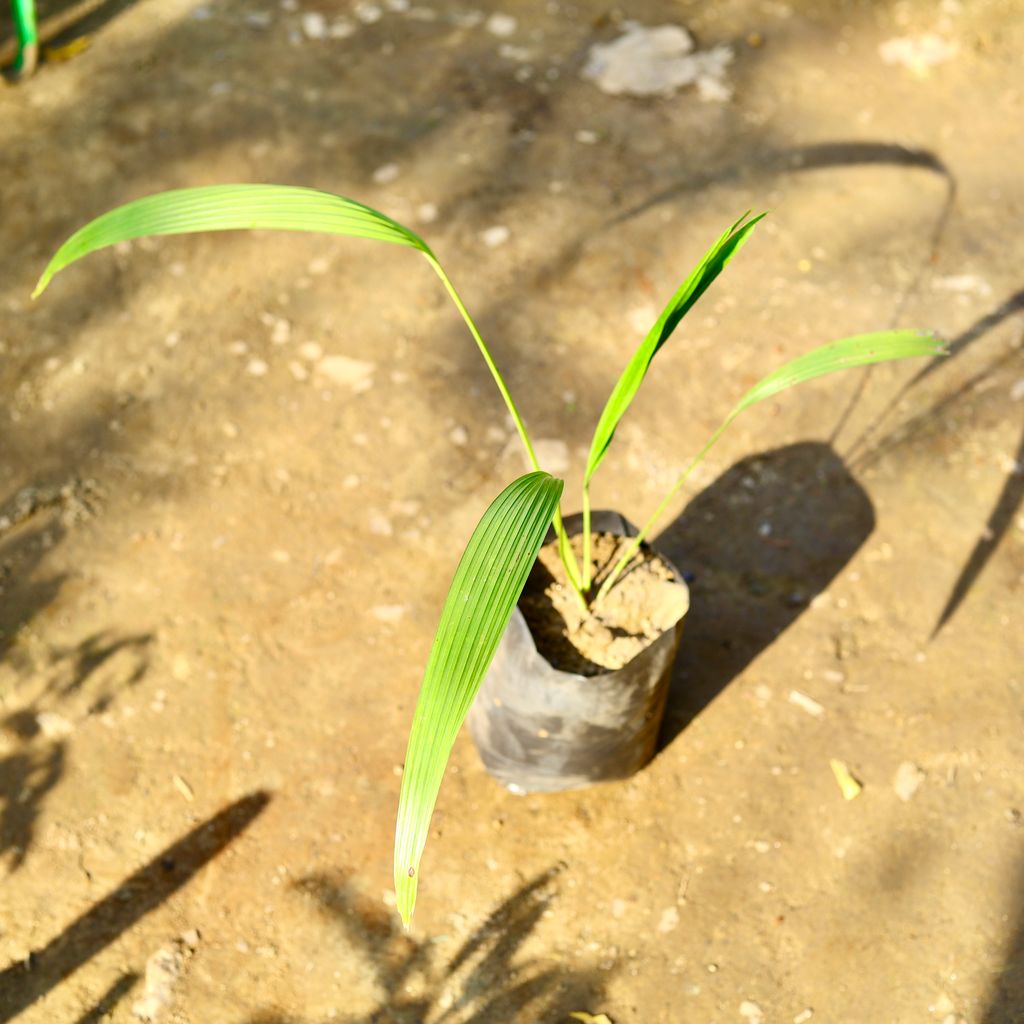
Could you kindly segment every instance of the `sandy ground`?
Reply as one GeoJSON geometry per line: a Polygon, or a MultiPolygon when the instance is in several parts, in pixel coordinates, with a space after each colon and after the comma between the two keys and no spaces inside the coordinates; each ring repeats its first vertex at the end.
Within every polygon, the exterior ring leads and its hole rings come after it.
{"type": "Polygon", "coordinates": [[[0,92],[0,380],[4,444],[0,476],[0,1021],[321,1024],[326,1021],[563,1022],[570,1011],[604,1012],[615,1022],[1001,1024],[1024,1020],[1024,639],[1020,628],[1024,551],[1021,157],[1023,23],[1017,3],[671,3],[480,3],[481,18],[455,0],[373,5],[143,0],[90,24],[92,47],[0,92]],[[569,512],[598,409],[629,353],[705,246],[745,208],[771,208],[771,217],[661,355],[595,484],[595,502],[640,521],[742,390],[777,363],[831,337],[894,325],[934,327],[953,341],[954,356],[921,378],[909,364],[821,382],[746,414],[713,454],[663,525],[662,547],[693,579],[693,597],[660,754],[635,780],[579,793],[514,798],[487,778],[465,733],[457,743],[426,853],[414,930],[401,933],[390,892],[392,829],[407,727],[439,608],[461,547],[489,499],[523,467],[513,432],[472,343],[429,269],[413,252],[334,238],[234,234],[136,243],[69,269],[36,304],[27,297],[49,254],[76,226],[118,202],[166,187],[245,179],[322,186],[375,204],[424,232],[476,313],[551,469],[566,473],[569,512]],[[731,45],[730,99],[612,97],[581,76],[590,46],[617,38],[624,7],[642,25],[685,24],[703,47],[731,45]],[[933,34],[940,63],[918,70],[882,59],[883,43],[933,34]],[[829,765],[840,760],[864,788],[846,802],[829,765]],[[339,380],[328,355],[370,364],[339,380]]]}

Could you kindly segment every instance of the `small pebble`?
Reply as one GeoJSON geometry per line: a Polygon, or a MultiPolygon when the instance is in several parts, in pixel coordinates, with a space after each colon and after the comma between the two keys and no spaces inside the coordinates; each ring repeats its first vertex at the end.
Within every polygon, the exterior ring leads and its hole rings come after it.
{"type": "Polygon", "coordinates": [[[331,22],[329,30],[329,34],[332,39],[342,39],[350,37],[356,32],[357,28],[353,22],[346,18],[338,18],[331,22]]]}
{"type": "Polygon", "coordinates": [[[793,1018],[793,1024],[804,1024],[812,1018],[814,1013],[812,1008],[808,1007],[802,1011],[793,1018]]]}
{"type": "Polygon", "coordinates": [[[311,362],[315,362],[321,358],[323,354],[322,346],[315,342],[305,342],[299,346],[298,351],[299,355],[304,359],[311,362]]]}
{"type": "Polygon", "coordinates": [[[42,734],[49,739],[59,739],[70,735],[74,728],[71,722],[62,716],[54,712],[41,712],[36,715],[36,722],[42,734]]]}
{"type": "Polygon", "coordinates": [[[464,446],[468,444],[469,436],[465,427],[457,424],[449,433],[449,440],[454,444],[458,446],[464,446]]]}
{"type": "Polygon", "coordinates": [[[289,321],[278,317],[274,322],[271,334],[271,340],[274,345],[284,345],[290,340],[291,330],[291,325],[289,321]]]}
{"type": "Polygon", "coordinates": [[[824,716],[825,712],[825,708],[819,703],[812,698],[796,690],[790,690],[788,697],[788,701],[813,716],[819,718],[824,716]]]}
{"type": "Polygon", "coordinates": [[[496,248],[506,243],[510,237],[510,231],[505,225],[495,225],[484,230],[480,236],[485,245],[491,248],[496,248]]]}
{"type": "Polygon", "coordinates": [[[417,207],[416,212],[416,218],[421,223],[432,223],[436,221],[439,213],[437,205],[431,202],[424,202],[417,207]]]}
{"type": "Polygon", "coordinates": [[[368,526],[371,533],[380,536],[392,536],[394,531],[392,523],[383,513],[377,512],[371,512],[368,518],[368,526]]]}
{"type": "Polygon", "coordinates": [[[763,1024],[764,1018],[763,1012],[759,1005],[749,1000],[744,1000],[739,1007],[739,1015],[751,1024],[763,1024]]]}
{"type": "Polygon", "coordinates": [[[253,358],[248,363],[246,367],[246,371],[250,376],[257,377],[262,377],[266,375],[269,369],[268,365],[264,360],[257,358],[253,358]]]}
{"type": "Polygon", "coordinates": [[[382,622],[389,624],[396,624],[401,620],[404,615],[406,610],[404,606],[400,605],[379,605],[371,608],[370,612],[373,617],[382,622]]]}
{"type": "Polygon", "coordinates": [[[582,144],[592,145],[598,141],[598,136],[596,132],[588,129],[580,129],[575,134],[576,141],[582,144]]]}
{"type": "Polygon", "coordinates": [[[274,549],[270,554],[271,560],[279,564],[288,564],[291,560],[291,556],[286,550],[280,549],[274,549]]]}
{"type": "Polygon", "coordinates": [[[303,12],[301,19],[301,26],[303,33],[308,39],[315,40],[320,40],[325,38],[327,34],[327,24],[325,16],[318,12],[303,12]]]}
{"type": "Polygon", "coordinates": [[[381,185],[390,183],[398,178],[400,171],[399,166],[395,163],[388,163],[379,167],[373,172],[372,177],[373,183],[381,185]]]}
{"type": "Polygon", "coordinates": [[[907,802],[911,800],[925,779],[925,772],[917,765],[912,762],[906,761],[898,765],[893,781],[893,788],[900,801],[907,802]]]}
{"type": "Polygon", "coordinates": [[[354,12],[356,17],[365,24],[373,24],[377,22],[382,18],[383,11],[377,4],[368,2],[361,2],[356,5],[354,12]]]}
{"type": "Polygon", "coordinates": [[[488,18],[485,27],[488,32],[500,38],[507,38],[514,34],[517,28],[518,23],[516,18],[510,15],[499,13],[495,13],[488,18]]]}
{"type": "Polygon", "coordinates": [[[181,775],[175,774],[172,778],[173,785],[188,802],[194,801],[194,791],[190,785],[181,775]]]}
{"type": "Polygon", "coordinates": [[[668,933],[674,930],[679,924],[679,913],[676,907],[672,906],[665,909],[661,915],[658,926],[659,933],[668,933]]]}

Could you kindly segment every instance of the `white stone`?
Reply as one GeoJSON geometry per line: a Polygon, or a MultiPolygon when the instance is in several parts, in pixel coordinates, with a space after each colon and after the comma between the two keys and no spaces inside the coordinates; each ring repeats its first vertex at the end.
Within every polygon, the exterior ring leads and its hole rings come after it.
{"type": "Polygon", "coordinates": [[[320,40],[325,38],[327,34],[327,24],[325,16],[318,12],[304,12],[301,16],[301,26],[303,33],[308,39],[315,40],[320,40]]]}
{"type": "Polygon", "coordinates": [[[404,606],[400,605],[379,605],[371,608],[370,612],[373,617],[382,622],[389,624],[396,624],[401,620],[404,615],[406,610],[404,606]]]}
{"type": "Polygon", "coordinates": [[[661,933],[668,933],[674,930],[679,924],[679,915],[678,910],[674,905],[663,910],[661,914],[657,930],[661,933]]]}
{"type": "Polygon", "coordinates": [[[879,55],[886,64],[904,67],[919,77],[925,77],[930,69],[955,57],[959,51],[958,44],[932,33],[927,33],[917,36],[896,37],[885,41],[879,47],[879,55]]]}
{"type": "Polygon", "coordinates": [[[682,87],[697,84],[703,99],[723,100],[729,98],[731,91],[725,81],[726,69],[733,59],[732,49],[722,44],[708,51],[695,52],[693,38],[684,28],[672,24],[649,28],[627,20],[622,36],[610,43],[592,45],[582,76],[594,82],[602,91],[610,95],[669,96],[682,87]]]}
{"type": "Polygon", "coordinates": [[[500,38],[506,38],[512,36],[516,31],[518,24],[517,19],[513,16],[502,13],[494,13],[488,18],[485,26],[488,32],[500,38]]]}
{"type": "Polygon", "coordinates": [[[812,698],[796,690],[791,690],[788,696],[788,701],[814,717],[823,717],[825,713],[825,708],[819,703],[812,698]]]}
{"type": "Polygon", "coordinates": [[[534,447],[538,461],[544,470],[555,475],[565,472],[569,467],[569,453],[567,443],[559,439],[540,439],[535,442],[534,447]]]}
{"type": "Polygon", "coordinates": [[[925,779],[925,772],[917,765],[912,762],[906,761],[899,765],[893,778],[893,788],[900,801],[907,802],[911,800],[925,779]]]}
{"type": "Polygon", "coordinates": [[[764,1016],[762,1009],[757,1003],[748,1000],[744,1000],[739,1007],[739,1013],[742,1018],[750,1024],[763,1024],[764,1016]]]}
{"type": "Polygon", "coordinates": [[[268,364],[264,360],[257,358],[253,358],[247,363],[246,372],[253,377],[262,377],[266,375],[269,369],[268,364]]]}
{"type": "Polygon", "coordinates": [[[438,208],[436,204],[431,202],[424,202],[419,205],[416,210],[416,218],[421,223],[432,223],[437,220],[438,214],[438,208]]]}
{"type": "Polygon", "coordinates": [[[316,363],[316,371],[317,375],[333,383],[347,387],[357,394],[371,389],[373,383],[372,377],[376,367],[374,363],[351,358],[343,355],[330,355],[322,358],[316,363]]]}
{"type": "Polygon", "coordinates": [[[507,226],[501,225],[494,225],[481,232],[481,238],[485,245],[491,248],[495,248],[506,243],[510,237],[510,232],[507,226]]]}
{"type": "Polygon", "coordinates": [[[387,163],[377,168],[372,175],[372,180],[377,184],[387,184],[396,180],[400,172],[399,166],[395,163],[387,163]]]}

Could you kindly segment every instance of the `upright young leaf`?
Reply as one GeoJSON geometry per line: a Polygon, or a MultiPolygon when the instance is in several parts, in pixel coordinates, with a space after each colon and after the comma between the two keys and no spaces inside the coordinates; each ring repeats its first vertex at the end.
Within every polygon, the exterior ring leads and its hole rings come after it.
{"type": "Polygon", "coordinates": [[[444,770],[456,736],[490,664],[553,517],[562,489],[562,482],[543,472],[532,472],[514,481],[491,504],[476,528],[459,563],[444,606],[425,671],[409,737],[397,818],[394,867],[398,909],[406,926],[412,917],[417,889],[419,865],[444,770]]]}
{"type": "Polygon", "coordinates": [[[605,455],[619,423],[635,396],[654,357],[682,319],[703,294],[745,242],[754,227],[766,214],[761,214],[748,220],[749,212],[722,234],[676,292],[636,351],[617,382],[604,408],[594,434],[585,471],[584,486],[588,484],[605,455]]]}
{"type": "Polygon", "coordinates": [[[61,246],[46,267],[32,296],[38,296],[57,272],[83,256],[116,243],[145,236],[242,229],[270,229],[319,232],[372,239],[410,247],[430,256],[430,249],[419,236],[382,213],[353,200],[311,188],[262,184],[232,184],[177,189],[145,197],[110,210],[79,229],[61,246]]]}

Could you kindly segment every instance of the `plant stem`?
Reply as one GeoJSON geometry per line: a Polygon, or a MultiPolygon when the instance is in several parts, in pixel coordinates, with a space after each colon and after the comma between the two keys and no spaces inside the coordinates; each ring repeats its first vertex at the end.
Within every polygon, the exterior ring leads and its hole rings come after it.
{"type": "Polygon", "coordinates": [[[589,486],[585,483],[582,490],[582,528],[583,532],[582,545],[582,590],[584,595],[588,594],[591,588],[592,580],[591,531],[591,512],[589,486]]]}
{"type": "Polygon", "coordinates": [[[738,413],[737,407],[715,432],[701,450],[692,460],[629,545],[602,584],[593,603],[596,605],[611,588],[629,563],[639,550],[648,533],[665,511],[672,500],[679,491],[693,470],[703,459],[738,413]]]}
{"type": "MultiPolygon", "coordinates": [[[[542,470],[521,416],[501,375],[476,325],[458,293],[442,267],[430,251],[426,250],[423,254],[441,281],[470,331],[512,418],[533,470],[542,470]]],[[[567,577],[578,600],[585,610],[586,606],[579,568],[577,564],[563,524],[559,506],[554,513],[553,524],[559,543],[559,552],[566,570],[567,577]]]]}

